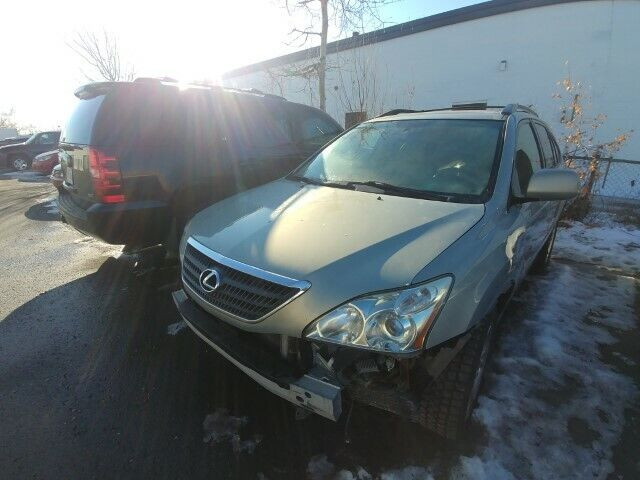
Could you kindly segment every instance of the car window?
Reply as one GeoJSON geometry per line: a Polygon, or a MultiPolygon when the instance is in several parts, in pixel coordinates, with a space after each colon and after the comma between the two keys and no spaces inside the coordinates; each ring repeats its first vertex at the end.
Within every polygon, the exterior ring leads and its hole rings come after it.
{"type": "Polygon", "coordinates": [[[515,180],[514,185],[519,188],[518,195],[523,195],[526,191],[529,181],[534,172],[538,171],[541,167],[541,159],[536,140],[529,122],[521,122],[518,128],[516,143],[516,151],[514,163],[514,172],[515,180]]]}
{"type": "Polygon", "coordinates": [[[363,123],[332,142],[294,173],[294,177],[302,177],[314,182],[328,183],[379,182],[394,187],[412,191],[415,196],[419,192],[452,196],[452,201],[479,202],[490,190],[492,176],[498,155],[503,122],[488,120],[466,120],[422,119],[418,120],[399,120],[363,123]]]}
{"type": "Polygon", "coordinates": [[[552,134],[548,132],[554,153],[554,166],[559,166],[562,162],[562,155],[560,151],[560,149],[555,139],[552,134]]]}
{"type": "Polygon", "coordinates": [[[306,110],[300,113],[300,133],[303,143],[308,146],[318,148],[325,144],[341,132],[341,128],[334,121],[318,112],[306,110]]]}
{"type": "Polygon", "coordinates": [[[272,148],[286,145],[292,143],[291,127],[285,111],[280,106],[251,99],[226,98],[222,103],[222,108],[220,118],[221,136],[240,148],[252,147],[257,148],[272,148]]]}
{"type": "Polygon", "coordinates": [[[78,100],[62,131],[61,138],[63,142],[76,144],[87,145],[91,143],[91,135],[94,123],[99,109],[105,99],[105,95],[99,95],[89,99],[78,100]]]}
{"type": "Polygon", "coordinates": [[[535,128],[542,152],[543,156],[543,161],[544,167],[549,168],[555,165],[555,158],[553,150],[547,129],[543,126],[541,124],[535,123],[535,128]]]}
{"type": "Polygon", "coordinates": [[[59,136],[56,132],[46,132],[41,134],[36,138],[35,142],[36,144],[47,145],[55,144],[58,142],[59,136]]]}

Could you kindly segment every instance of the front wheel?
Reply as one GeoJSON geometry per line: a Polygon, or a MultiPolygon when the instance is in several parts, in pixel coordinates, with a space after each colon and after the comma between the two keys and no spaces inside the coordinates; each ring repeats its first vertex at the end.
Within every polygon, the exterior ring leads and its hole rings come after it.
{"type": "Polygon", "coordinates": [[[425,388],[422,397],[420,411],[420,423],[429,430],[443,437],[454,440],[459,437],[472,413],[481,386],[485,368],[492,349],[495,326],[495,322],[487,320],[481,325],[475,328],[466,344],[462,349],[433,383],[425,388]]]}
{"type": "Polygon", "coordinates": [[[11,165],[15,170],[19,171],[23,171],[29,168],[29,161],[24,157],[16,157],[11,160],[11,165]]]}

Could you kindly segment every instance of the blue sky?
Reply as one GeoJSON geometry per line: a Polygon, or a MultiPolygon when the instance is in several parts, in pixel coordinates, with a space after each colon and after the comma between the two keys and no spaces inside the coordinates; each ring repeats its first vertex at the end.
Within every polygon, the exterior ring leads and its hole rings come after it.
{"type": "MultiPolygon", "coordinates": [[[[12,20],[2,24],[2,38],[19,40],[0,42],[0,58],[11,59],[11,69],[0,74],[0,113],[14,107],[18,122],[43,129],[60,127],[75,102],[73,91],[87,81],[82,72],[82,62],[68,45],[77,31],[101,32],[105,30],[118,39],[122,58],[133,65],[139,76],[170,76],[184,81],[208,79],[214,81],[227,70],[284,54],[301,48],[290,44],[291,38],[288,34],[301,19],[290,17],[282,7],[283,0],[183,0],[179,2],[161,3],[154,0],[111,0],[107,3],[95,0],[36,0],[27,8],[20,2],[3,2],[3,18],[12,20]]],[[[479,2],[456,0],[401,0],[383,7],[381,16],[390,23],[399,23],[479,2]]]]}
{"type": "Polygon", "coordinates": [[[402,0],[404,1],[390,4],[383,8],[383,13],[385,17],[391,19],[396,23],[400,23],[438,13],[459,8],[481,2],[475,1],[451,0],[402,0]]]}

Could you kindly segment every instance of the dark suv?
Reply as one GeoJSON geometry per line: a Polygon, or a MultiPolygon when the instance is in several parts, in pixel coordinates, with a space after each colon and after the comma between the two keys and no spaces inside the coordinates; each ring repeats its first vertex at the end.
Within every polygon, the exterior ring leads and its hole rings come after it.
{"type": "Polygon", "coordinates": [[[80,88],[76,93],[79,101],[63,131],[60,143],[60,157],[64,178],[59,204],[64,219],[78,229],[112,244],[122,244],[133,250],[159,244],[172,247],[187,220],[196,212],[216,201],[283,176],[292,170],[311,154],[342,131],[342,127],[322,111],[254,90],[245,91],[215,87],[189,86],[153,79],[139,79],[133,82],[93,83],[80,88]]]}
{"type": "Polygon", "coordinates": [[[11,145],[0,146],[0,165],[4,164],[8,167],[21,171],[30,168],[32,162],[35,156],[40,154],[57,148],[60,135],[60,131],[47,131],[34,134],[22,143],[10,144],[11,145]]]}

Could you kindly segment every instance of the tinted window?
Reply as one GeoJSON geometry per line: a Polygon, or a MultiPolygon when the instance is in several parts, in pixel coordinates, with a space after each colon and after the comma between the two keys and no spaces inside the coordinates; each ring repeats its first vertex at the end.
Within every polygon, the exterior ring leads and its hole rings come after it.
{"type": "Polygon", "coordinates": [[[304,143],[310,146],[320,147],[335,137],[342,129],[330,118],[318,112],[305,110],[301,112],[299,116],[301,137],[304,143]]]}
{"type": "Polygon", "coordinates": [[[319,182],[380,182],[415,191],[438,193],[463,196],[459,201],[478,200],[490,190],[490,181],[496,160],[503,122],[479,120],[405,120],[364,123],[356,127],[326,147],[294,174],[319,182]]]}
{"type": "Polygon", "coordinates": [[[525,193],[530,179],[533,173],[541,168],[541,162],[537,144],[530,123],[524,122],[519,125],[518,130],[516,144],[516,152],[514,164],[515,168],[515,173],[517,177],[517,184],[521,195],[525,193]]]}
{"type": "Polygon", "coordinates": [[[95,119],[99,109],[104,99],[104,94],[90,99],[78,101],[72,113],[64,127],[60,138],[62,142],[81,144],[86,145],[90,144],[91,138],[91,134],[95,119]]]}
{"type": "Polygon", "coordinates": [[[252,147],[257,148],[271,148],[290,144],[292,140],[289,121],[284,110],[274,102],[264,102],[257,100],[232,96],[220,100],[221,109],[219,115],[221,135],[238,148],[252,147]]]}
{"type": "Polygon", "coordinates": [[[105,97],[94,122],[91,140],[91,144],[116,154],[136,154],[144,152],[163,151],[170,146],[175,146],[175,134],[179,128],[184,128],[188,123],[186,119],[180,116],[180,111],[178,99],[179,92],[177,88],[172,88],[132,85],[115,89],[105,97]]]}
{"type": "Polygon", "coordinates": [[[38,135],[35,142],[36,144],[47,145],[54,145],[58,143],[59,135],[57,132],[46,132],[38,135]]]}
{"type": "Polygon", "coordinates": [[[542,152],[544,160],[544,167],[552,167],[555,163],[555,159],[553,149],[546,128],[541,125],[536,123],[535,126],[536,131],[542,152]]]}

